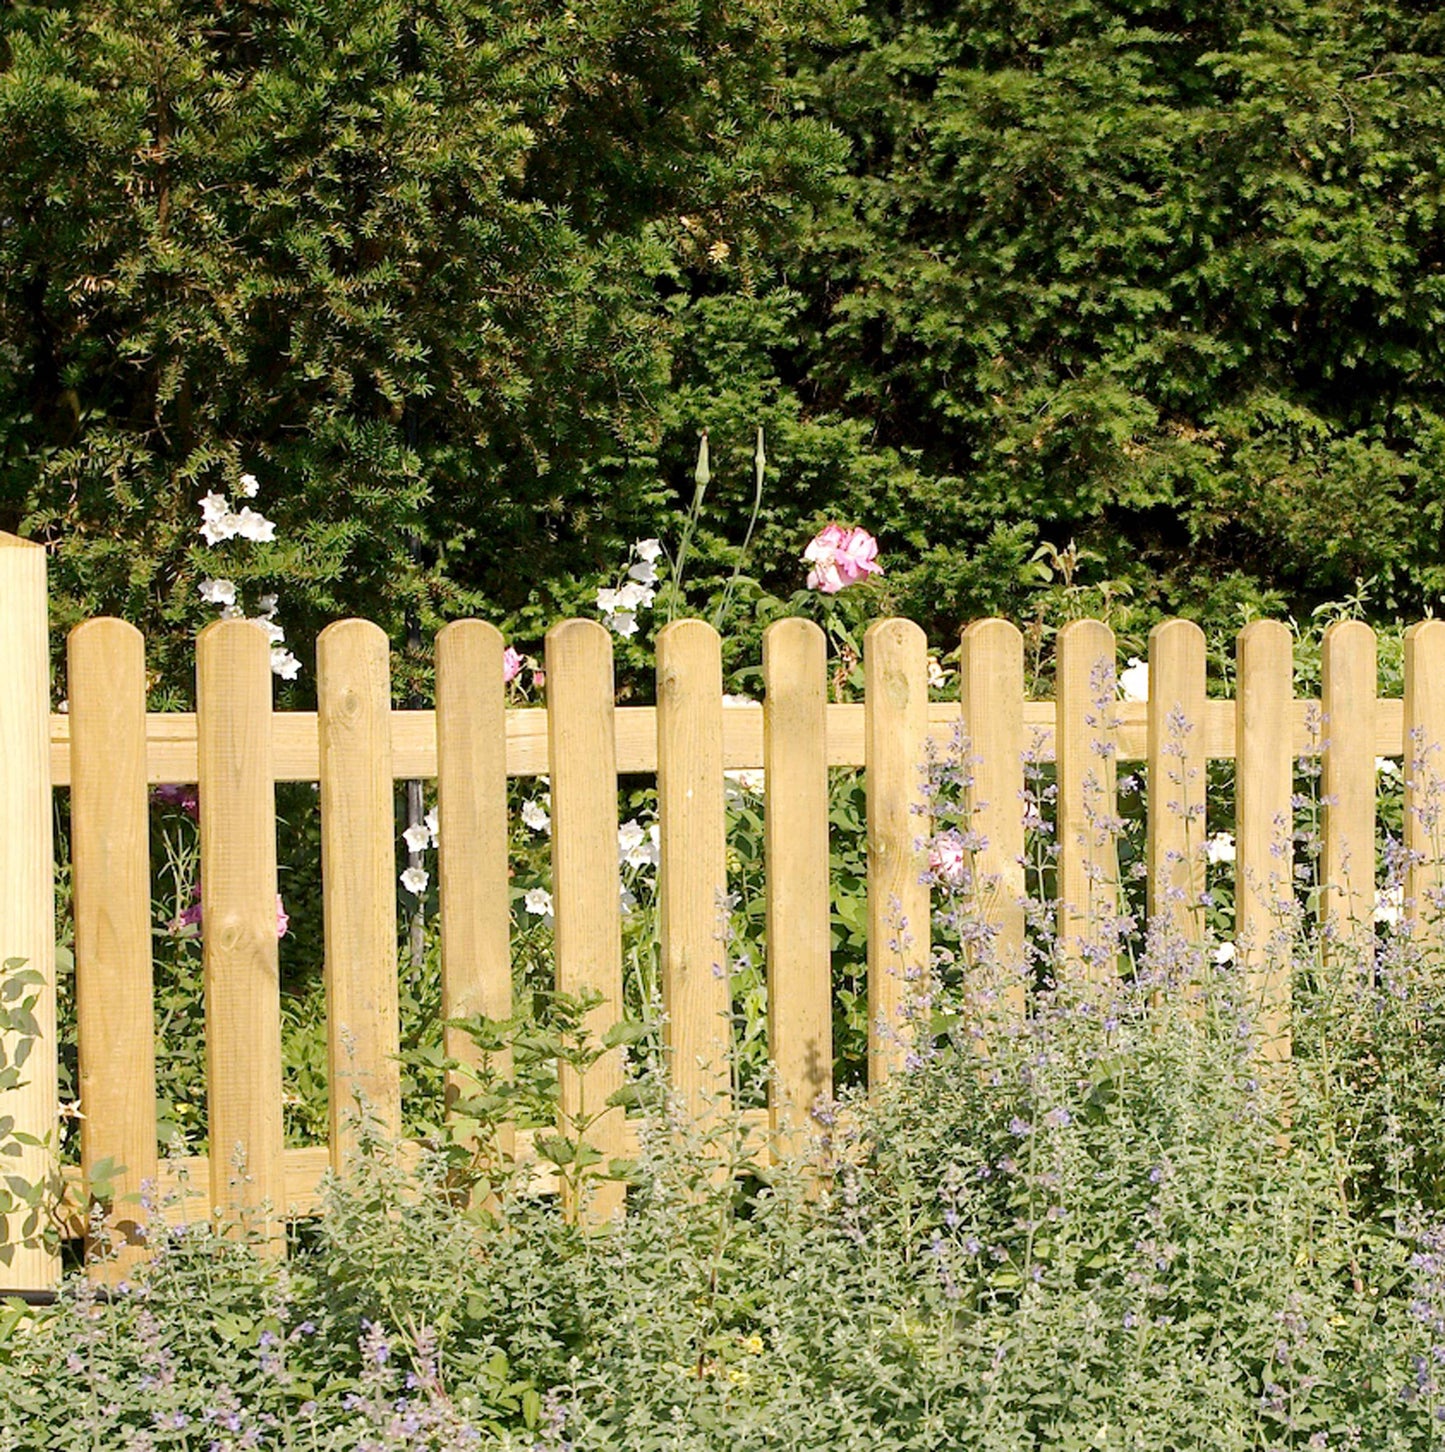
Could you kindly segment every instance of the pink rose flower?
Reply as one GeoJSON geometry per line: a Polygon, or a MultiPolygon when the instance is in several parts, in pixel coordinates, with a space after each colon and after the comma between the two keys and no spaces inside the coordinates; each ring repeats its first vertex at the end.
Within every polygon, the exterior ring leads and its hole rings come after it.
{"type": "Polygon", "coordinates": [[[875,538],[861,528],[845,529],[837,523],[831,523],[815,536],[804,551],[803,560],[813,566],[807,577],[807,586],[826,594],[833,594],[874,574],[882,574],[882,566],[877,563],[878,546],[875,538]]]}
{"type": "MultiPolygon", "coordinates": [[[[201,889],[198,884],[194,889],[192,905],[182,911],[169,925],[170,931],[175,934],[185,927],[194,926],[199,930],[202,922],[201,889]]],[[[282,896],[278,893],[276,897],[276,935],[278,939],[285,936],[289,927],[289,916],[285,911],[282,896]]]]}
{"type": "Polygon", "coordinates": [[[930,845],[928,862],[930,870],[939,882],[955,887],[962,885],[966,880],[968,872],[967,854],[962,839],[955,833],[943,833],[936,837],[930,845]]]}
{"type": "Polygon", "coordinates": [[[523,663],[521,655],[513,647],[509,646],[504,649],[503,660],[503,684],[508,684],[520,673],[523,663]]]}

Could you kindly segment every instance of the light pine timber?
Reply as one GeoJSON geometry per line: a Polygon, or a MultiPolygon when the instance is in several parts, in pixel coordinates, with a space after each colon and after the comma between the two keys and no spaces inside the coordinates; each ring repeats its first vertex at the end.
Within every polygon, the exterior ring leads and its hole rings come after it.
{"type": "MultiPolygon", "coordinates": [[[[196,726],[194,714],[166,712],[147,715],[147,777],[150,784],[193,782],[196,778],[196,726]]],[[[392,713],[393,771],[397,780],[436,778],[438,767],[435,711],[398,709],[392,713]]],[[[273,717],[277,781],[317,781],[319,770],[316,713],[285,712],[273,717]]],[[[506,711],[507,769],[509,777],[543,776],[549,772],[547,711],[543,708],[519,708],[506,711]]],[[[619,773],[653,773],[657,765],[655,707],[620,707],[615,713],[616,766],[619,773]]],[[[758,769],[762,759],[762,707],[757,705],[724,708],[724,769],[758,769]]],[[[827,706],[827,766],[860,768],[864,763],[864,706],[836,702],[827,706]]],[[[1115,713],[1118,761],[1143,761],[1147,755],[1147,702],[1118,702],[1115,713]]],[[[1235,758],[1235,715],[1233,701],[1216,699],[1205,702],[1204,735],[1206,754],[1211,760],[1235,758]]],[[[1055,702],[1026,700],[1023,704],[1025,739],[1033,758],[1046,762],[1054,759],[1055,702]]],[[[1400,756],[1404,701],[1383,697],[1376,701],[1373,730],[1376,756],[1400,756]]],[[[1288,727],[1294,756],[1319,755],[1318,701],[1296,698],[1288,727]]],[[[57,713],[50,716],[52,785],[70,784],[69,716],[57,713]]],[[[956,739],[957,706],[939,702],[929,706],[929,737],[936,751],[946,752],[956,739]]]]}
{"type": "Polygon", "coordinates": [[[329,1139],[333,1167],[339,1174],[359,1145],[365,1117],[390,1141],[399,1137],[401,1126],[396,898],[396,827],[390,729],[389,645],[384,632],[372,622],[345,619],[326,628],[317,640],[317,671],[321,830],[329,1082],[329,1139]]]}
{"type": "MultiPolygon", "coordinates": [[[[555,957],[558,990],[573,996],[589,988],[602,996],[584,1022],[595,1043],[624,1016],[621,943],[614,688],[611,639],[607,630],[595,621],[569,620],[551,627],[545,639],[551,793],[555,957]]],[[[559,1071],[562,1134],[575,1138],[580,1123],[587,1143],[607,1160],[626,1155],[625,1115],[620,1107],[608,1107],[607,1101],[623,1084],[622,1050],[605,1051],[583,1074],[564,1064],[559,1071]]],[[[579,1205],[564,1186],[564,1197],[569,1213],[604,1222],[623,1210],[625,1186],[619,1181],[590,1176],[590,1195],[579,1205]]]]}
{"type": "Polygon", "coordinates": [[[1374,938],[1376,783],[1373,730],[1377,684],[1375,633],[1361,621],[1337,621],[1326,630],[1322,644],[1323,686],[1323,828],[1321,916],[1338,948],[1339,961],[1347,967],[1359,967],[1372,958],[1374,938]]]}
{"type": "MultiPolygon", "coordinates": [[[[442,952],[442,1010],[444,1021],[481,1015],[499,1021],[512,1014],[505,707],[503,672],[504,640],[495,626],[469,619],[446,625],[437,637],[436,667],[440,916],[442,952]]],[[[482,1067],[474,1038],[449,1023],[444,1029],[444,1053],[463,1067],[448,1073],[446,1092],[448,1111],[479,1088],[473,1072],[482,1067]]],[[[486,1068],[503,1081],[511,1078],[511,1050],[506,1046],[493,1053],[486,1068]]],[[[514,1126],[500,1126],[495,1149],[506,1159],[515,1153],[514,1126]]]]}
{"type": "Polygon", "coordinates": [[[721,643],[715,629],[699,620],[683,620],[667,625],[657,636],[658,791],[661,847],[658,886],[662,989],[672,1087],[685,1111],[703,1127],[730,1106],[730,985],[725,938],[727,927],[726,825],[722,754],[723,729],[721,643]]]}
{"type": "MultiPolygon", "coordinates": [[[[22,1084],[0,1093],[0,1116],[13,1118],[15,1129],[43,1139],[56,1133],[59,1106],[56,1044],[55,925],[51,778],[47,741],[51,707],[45,549],[0,531],[0,774],[0,963],[17,958],[43,978],[33,1010],[38,1034],[22,1067],[22,1084]]],[[[60,1278],[60,1259],[32,1236],[22,1236],[19,1215],[9,1226],[11,1257],[0,1263],[0,1290],[49,1290],[60,1278]]],[[[7,1171],[33,1184],[51,1178],[50,1151],[25,1145],[17,1157],[5,1159],[7,1171]]],[[[7,1059],[18,1044],[9,1041],[7,1059]]]]}
{"type": "Polygon", "coordinates": [[[826,645],[822,630],[813,622],[795,618],[772,623],[763,638],[764,718],[766,923],[769,1043],[774,1075],[768,1108],[778,1154],[788,1157],[804,1157],[816,1125],[811,1115],[819,1102],[832,1099],[832,1069],[828,787],[824,742],[826,698],[826,645]]]}
{"type": "Polygon", "coordinates": [[[68,636],[68,694],[73,760],[70,817],[82,1162],[87,1188],[94,1195],[98,1168],[109,1171],[104,1244],[91,1235],[87,1248],[87,1271],[103,1283],[124,1279],[144,1256],[145,1216],[138,1202],[145,1184],[154,1192],[158,1172],[148,791],[145,768],[146,683],[142,633],[122,619],[97,618],[75,627],[68,636]]]}
{"type": "Polygon", "coordinates": [[[1112,935],[1105,926],[1119,912],[1119,872],[1115,829],[1116,809],[1115,641],[1112,630],[1098,621],[1078,620],[1065,625],[1057,637],[1056,694],[1057,811],[1059,854],[1059,932],[1065,972],[1104,982],[1112,979],[1116,966],[1112,935]]]}
{"type": "Polygon", "coordinates": [[[1260,620],[1248,624],[1237,638],[1236,737],[1237,743],[1235,900],[1237,957],[1249,988],[1262,1056],[1268,1061],[1285,1062],[1291,1054],[1291,960],[1293,885],[1293,756],[1290,737],[1278,724],[1290,716],[1293,672],[1291,631],[1281,622],[1260,620]]]}
{"type": "Polygon", "coordinates": [[[969,784],[966,795],[970,826],[983,840],[975,855],[976,892],[981,918],[991,927],[993,955],[1002,979],[1005,1008],[1018,1016],[1026,1007],[1023,757],[1025,749],[1023,637],[1011,622],[994,618],[972,622],[962,633],[960,661],[961,711],[969,784]]]}
{"type": "Polygon", "coordinates": [[[865,688],[865,784],[867,820],[868,988],[869,1084],[876,1087],[902,1067],[917,1028],[910,1016],[926,986],[930,952],[930,890],[923,877],[927,867],[927,815],[928,656],[926,635],[915,622],[893,618],[875,622],[865,633],[863,649],[865,688]]]}
{"type": "Polygon", "coordinates": [[[1206,696],[1205,638],[1195,622],[1175,619],[1158,624],[1150,632],[1148,652],[1149,692],[1147,779],[1147,841],[1149,920],[1167,922],[1173,934],[1189,944],[1204,939],[1205,833],[1206,758],[1204,748],[1204,712],[1206,696]]]}
{"type": "Polygon", "coordinates": [[[1445,621],[1433,620],[1414,624],[1405,634],[1403,774],[1405,788],[1403,836],[1406,853],[1405,921],[1416,942],[1437,948],[1445,937],[1441,922],[1445,915],[1445,801],[1445,621]]]}
{"type": "Polygon", "coordinates": [[[197,643],[198,753],[203,966],[205,984],[211,1207],[242,1230],[249,1227],[278,1255],[283,1249],[280,1215],[284,1208],[281,1058],[274,777],[272,752],[270,642],[259,626],[247,620],[215,621],[200,633],[197,643]]]}

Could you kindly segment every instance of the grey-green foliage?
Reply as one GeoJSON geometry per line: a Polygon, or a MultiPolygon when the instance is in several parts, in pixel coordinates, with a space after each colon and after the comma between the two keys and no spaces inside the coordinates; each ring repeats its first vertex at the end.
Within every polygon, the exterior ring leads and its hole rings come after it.
{"type": "MultiPolygon", "coordinates": [[[[483,1181],[495,1198],[467,1208],[458,1196],[469,1160],[458,1145],[405,1172],[380,1147],[329,1193],[327,1216],[282,1265],[196,1225],[158,1233],[156,1267],[105,1305],[76,1281],[53,1310],[6,1313],[0,1345],[0,1447],[661,1448],[1105,1449],[1424,1448],[1436,1445],[1445,1339],[1445,1187],[1434,1127],[1442,1080],[1438,960],[1397,942],[1382,952],[1379,977],[1325,968],[1318,941],[1296,937],[1295,1057],[1287,1070],[1261,1063],[1252,983],[1233,970],[1206,971],[1199,953],[1159,940],[1131,985],[1063,987],[1016,1021],[982,975],[965,1007],[988,1047],[960,1027],[936,1039],[855,1122],[819,1105],[828,1175],[818,1195],[785,1168],[718,1190],[711,1167],[737,1168],[740,1139],[726,1123],[711,1140],[681,1136],[648,1092],[642,1142],[625,1221],[599,1232],[568,1225],[492,1156],[483,1181]]],[[[472,1109],[484,1126],[499,1085],[487,1076],[472,1109]]]]}

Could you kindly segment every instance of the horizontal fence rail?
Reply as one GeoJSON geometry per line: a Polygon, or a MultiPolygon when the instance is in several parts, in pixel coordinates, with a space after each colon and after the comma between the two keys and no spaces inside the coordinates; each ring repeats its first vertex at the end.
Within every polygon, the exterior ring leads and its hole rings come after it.
{"type": "MultiPolygon", "coordinates": [[[[196,718],[193,713],[148,713],[146,720],[146,774],[151,785],[194,782],[197,768],[196,718]]],[[[437,713],[428,709],[391,711],[394,779],[429,779],[438,776],[437,713]]],[[[272,731],[277,781],[308,782],[320,780],[317,713],[287,712],[273,716],[272,731]]],[[[509,777],[543,776],[549,773],[548,714],[546,707],[508,708],[506,723],[506,772],[509,777]]],[[[616,769],[619,774],[649,774],[657,771],[657,712],[652,706],[616,707],[616,769]]],[[[866,765],[864,705],[831,703],[826,706],[825,743],[826,765],[832,769],[866,765]]],[[[723,706],[723,767],[728,770],[762,767],[763,706],[723,706]]],[[[1202,737],[1204,755],[1211,760],[1235,759],[1238,739],[1234,700],[1209,699],[1203,704],[1202,737]]],[[[1289,706],[1287,740],[1292,757],[1321,754],[1320,699],[1294,697],[1289,706]]],[[[1402,756],[1404,737],[1404,701],[1382,697],[1373,702],[1370,736],[1374,756],[1402,756]]],[[[1123,701],[1116,708],[1118,760],[1143,762],[1148,756],[1148,708],[1145,702],[1123,701]]],[[[1056,701],[1024,701],[1021,723],[1027,747],[1038,761],[1055,760],[1056,701]]],[[[71,724],[67,713],[50,715],[51,779],[54,786],[71,785],[71,724]]],[[[951,745],[959,718],[959,703],[929,702],[927,738],[940,750],[951,745]]]]}
{"type": "MultiPolygon", "coordinates": [[[[1289,631],[1258,621],[1239,636],[1236,698],[1206,700],[1204,638],[1189,622],[1165,622],[1150,636],[1148,701],[1118,699],[1114,636],[1099,622],[1074,622],[1060,634],[1056,700],[1025,701],[1022,635],[1007,621],[976,621],[963,633],[957,700],[929,701],[927,646],[916,624],[881,620],[866,634],[863,704],[829,703],[825,636],[809,621],[780,621],[765,632],[763,705],[724,704],[719,638],[701,621],[681,621],[659,633],[657,707],[615,705],[611,637],[597,622],[563,621],[546,637],[547,708],[506,708],[498,632],[478,621],[451,624],[439,637],[436,711],[391,709],[388,642],[373,624],[341,621],[320,637],[317,713],[273,712],[266,636],[245,621],[214,624],[199,639],[197,713],[144,713],[144,643],[130,625],[97,619],[71,633],[67,713],[45,715],[36,693],[29,726],[0,711],[0,796],[40,784],[70,788],[83,1161],[72,1177],[76,1211],[100,1166],[125,1166],[115,1189],[189,1194],[208,1209],[238,1209],[279,1251],[282,1216],[315,1213],[324,1171],[345,1169],[361,1108],[391,1137],[399,1131],[397,853],[392,783],[422,777],[438,783],[442,1012],[505,1017],[512,1007],[507,778],[550,777],[557,987],[600,993],[592,1027],[603,1032],[623,1013],[617,841],[618,776],[656,774],[661,835],[658,890],[660,987],[675,1089],[698,1118],[728,1108],[728,984],[718,965],[717,913],[727,890],[725,770],[763,768],[770,1108],[745,1116],[756,1161],[803,1152],[832,1086],[829,767],[865,769],[870,1084],[900,1069],[913,1043],[907,1005],[928,972],[930,803],[918,767],[965,742],[965,810],[975,838],[969,910],[1005,966],[1024,962],[1024,876],[1026,763],[1046,764],[1057,793],[1058,971],[1103,980],[1120,966],[1106,926],[1117,905],[1116,813],[1122,762],[1144,763],[1149,919],[1192,942],[1202,940],[1208,761],[1234,759],[1238,961],[1263,1003],[1262,1053],[1288,1057],[1290,985],[1269,942],[1295,890],[1288,838],[1297,759],[1323,758],[1322,914],[1338,944],[1368,957],[1374,937],[1376,757],[1403,758],[1408,865],[1403,910],[1411,931],[1435,935],[1444,873],[1439,837],[1445,730],[1445,622],[1424,622],[1407,635],[1403,700],[1377,697],[1373,634],[1354,622],[1326,632],[1322,700],[1293,698],[1289,631]],[[158,1160],[155,1150],[148,787],[199,782],[210,1156],[158,1160]],[[276,904],[275,784],[319,783],[331,1125],[328,1148],[283,1149],[276,904]]],[[[605,1159],[636,1153],[636,1124],[608,1099],[623,1081],[620,1048],[561,1078],[561,1112],[592,1114],[588,1138],[605,1159]]],[[[96,1263],[96,1274],[116,1278],[145,1253],[134,1204],[120,1197],[106,1207],[121,1255],[96,1263]]],[[[53,1042],[38,1091],[8,1097],[22,1128],[51,1132],[55,1113],[53,1042]]],[[[26,807],[29,914],[37,912],[37,860],[51,874],[49,820],[26,807]]],[[[24,609],[43,621],[43,582],[32,575],[0,593],[0,639],[24,609]]],[[[48,1284],[56,1264],[34,1254],[0,1270],[7,1286],[48,1284]]],[[[600,1219],[623,1209],[623,1185],[607,1181],[585,1209],[600,1219]]],[[[0,705],[34,661],[0,655],[0,705]]],[[[496,1152],[530,1156],[536,1132],[508,1130],[496,1152]]],[[[47,947],[32,936],[0,948],[48,967],[47,947]]],[[[450,1029],[446,1048],[465,1064],[469,1046],[450,1029]]],[[[1027,987],[1017,975],[1007,993],[1021,1009],[1027,987]]],[[[53,987],[40,1017],[53,1035],[53,987]]]]}

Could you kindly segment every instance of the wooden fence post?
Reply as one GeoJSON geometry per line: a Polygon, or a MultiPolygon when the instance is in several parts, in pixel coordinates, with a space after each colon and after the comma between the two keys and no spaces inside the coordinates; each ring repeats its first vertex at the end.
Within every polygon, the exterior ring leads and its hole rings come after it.
{"type": "MultiPolygon", "coordinates": [[[[50,680],[45,549],[38,545],[0,532],[0,823],[0,963],[19,957],[44,979],[35,1009],[38,1036],[23,1066],[21,1086],[0,1093],[0,1115],[13,1116],[15,1129],[47,1140],[46,1148],[23,1147],[21,1155],[6,1162],[10,1172],[34,1184],[48,1179],[59,1110],[56,1031],[53,811],[49,752],[50,680]]],[[[18,1215],[9,1223],[7,1244],[0,1251],[0,1289],[49,1289],[60,1277],[59,1257],[33,1237],[20,1243],[18,1215]]]]}
{"type": "Polygon", "coordinates": [[[1056,710],[1057,830],[1059,853],[1059,938],[1066,970],[1095,981],[1112,981],[1116,967],[1114,920],[1121,911],[1116,820],[1116,766],[1115,641],[1113,631],[1097,620],[1076,620],[1062,627],[1057,638],[1056,710]]]}
{"type": "Polygon", "coordinates": [[[916,1027],[907,1017],[928,980],[931,938],[929,887],[920,880],[928,858],[915,844],[929,832],[923,783],[928,720],[927,639],[919,625],[904,619],[884,619],[871,624],[864,637],[865,702],[865,783],[867,807],[868,981],[869,1085],[878,1085],[902,1066],[916,1027]]]}
{"type": "MultiPolygon", "coordinates": [[[[544,637],[552,811],[556,978],[558,990],[573,995],[589,988],[603,999],[584,1021],[595,1045],[624,1015],[621,940],[614,682],[611,639],[606,629],[594,621],[575,619],[555,624],[544,637]]],[[[559,1069],[562,1133],[581,1138],[606,1161],[626,1154],[625,1111],[606,1102],[623,1084],[622,1049],[613,1047],[582,1073],[565,1064],[559,1069]]],[[[563,1173],[567,1210],[604,1222],[623,1210],[626,1186],[619,1180],[588,1177],[593,1193],[584,1208],[570,1197],[577,1188],[563,1173]]]]}
{"type": "Polygon", "coordinates": [[[87,1269],[93,1277],[112,1282],[127,1276],[145,1252],[143,1216],[134,1202],[147,1181],[154,1188],[158,1173],[154,1003],[152,965],[150,848],[147,780],[145,648],[142,634],[126,621],[101,618],[74,627],[68,638],[68,686],[71,734],[71,844],[77,1022],[82,1160],[87,1191],[94,1195],[98,1168],[110,1165],[107,1228],[116,1242],[108,1259],[88,1246],[87,1269]]]}
{"type": "Polygon", "coordinates": [[[1405,637],[1403,776],[1405,785],[1404,844],[1406,851],[1405,912],[1412,936],[1423,946],[1437,947],[1445,936],[1445,780],[1445,621],[1431,620],[1411,625],[1405,637]]]}
{"type": "Polygon", "coordinates": [[[658,884],[662,986],[672,1087],[684,1109],[703,1127],[730,1107],[731,994],[724,935],[726,928],[726,818],[724,798],[721,647],[717,632],[703,621],[683,620],[667,625],[657,636],[657,695],[658,789],[661,855],[658,884]]]}
{"type": "Polygon", "coordinates": [[[239,1213],[242,1224],[258,1233],[273,1254],[284,1250],[280,1219],[284,1211],[283,1134],[272,687],[269,642],[259,626],[244,620],[221,620],[208,625],[197,638],[197,715],[203,966],[205,980],[209,1138],[209,1189],[213,1211],[239,1213]]]}
{"type": "Polygon", "coordinates": [[[397,950],[395,820],[388,640],[377,625],[363,620],[344,620],[325,628],[317,642],[318,720],[319,742],[331,1163],[338,1175],[363,1138],[363,1114],[394,1144],[401,1132],[397,950]]]}
{"type": "Polygon", "coordinates": [[[788,1157],[804,1156],[814,1125],[811,1113],[832,1095],[831,945],[830,932],[828,787],[826,745],[826,643],[822,630],[811,621],[795,618],[776,621],[765,630],[763,644],[764,714],[766,925],[769,1048],[775,1077],[770,1094],[770,1125],[778,1153],[788,1157]]]}

